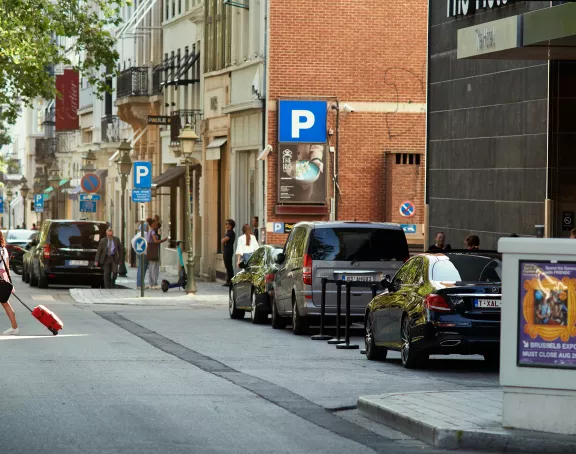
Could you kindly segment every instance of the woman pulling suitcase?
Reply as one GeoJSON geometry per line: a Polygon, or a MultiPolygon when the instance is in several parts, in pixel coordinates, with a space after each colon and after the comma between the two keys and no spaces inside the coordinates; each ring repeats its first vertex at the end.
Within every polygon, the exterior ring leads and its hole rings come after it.
{"type": "MultiPolygon", "coordinates": [[[[9,274],[8,276],[9,268],[8,258],[9,259],[5,238],[0,230],[0,252],[1,256],[0,265],[0,279],[10,283],[9,274]]],[[[1,303],[11,323],[12,327],[3,332],[4,335],[18,335],[20,331],[17,323],[15,313],[11,305],[8,301],[1,303]]]]}

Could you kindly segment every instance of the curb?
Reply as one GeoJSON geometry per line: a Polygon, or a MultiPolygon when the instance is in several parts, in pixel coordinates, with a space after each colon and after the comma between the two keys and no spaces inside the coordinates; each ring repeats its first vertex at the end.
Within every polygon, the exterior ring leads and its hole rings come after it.
{"type": "Polygon", "coordinates": [[[438,448],[451,450],[460,449],[478,450],[484,452],[505,452],[557,454],[576,453],[576,437],[555,434],[512,429],[502,429],[502,431],[478,430],[451,428],[442,428],[407,416],[372,402],[369,397],[360,397],[357,402],[358,412],[363,416],[390,427],[438,448]]]}

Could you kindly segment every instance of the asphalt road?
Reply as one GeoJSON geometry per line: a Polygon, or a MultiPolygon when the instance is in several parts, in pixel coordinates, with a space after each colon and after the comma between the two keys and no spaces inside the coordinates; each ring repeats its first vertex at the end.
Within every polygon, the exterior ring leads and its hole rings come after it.
{"type": "MultiPolygon", "coordinates": [[[[438,451],[359,416],[354,409],[358,396],[387,392],[498,386],[497,371],[489,369],[480,358],[435,360],[427,371],[407,371],[401,367],[398,354],[383,363],[368,362],[358,351],[342,351],[326,344],[295,336],[289,331],[275,331],[269,326],[253,326],[249,320],[233,321],[228,318],[227,307],[167,307],[151,306],[75,305],[65,289],[39,290],[20,285],[16,286],[19,295],[32,304],[47,304],[64,320],[65,328],[59,336],[53,336],[14,301],[22,333],[19,337],[0,337],[1,402],[0,453],[277,453],[433,453],[438,451]]],[[[8,327],[8,319],[2,314],[0,328],[8,327]]]]}

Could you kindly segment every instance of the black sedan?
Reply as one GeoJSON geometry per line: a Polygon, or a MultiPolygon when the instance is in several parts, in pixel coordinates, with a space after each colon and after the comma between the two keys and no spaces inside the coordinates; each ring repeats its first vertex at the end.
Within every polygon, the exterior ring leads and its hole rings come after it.
{"type": "Polygon", "coordinates": [[[413,257],[402,266],[393,279],[388,276],[382,282],[385,292],[375,297],[367,307],[365,322],[365,333],[366,355],[369,360],[385,359],[389,349],[401,351],[402,364],[407,368],[419,367],[425,364],[431,354],[482,354],[487,361],[497,363],[499,358],[501,303],[501,277],[502,269],[501,256],[493,251],[456,251],[437,254],[424,254],[413,257]]]}
{"type": "Polygon", "coordinates": [[[277,269],[276,258],[278,254],[282,252],[281,248],[269,245],[265,245],[256,250],[247,263],[241,262],[240,265],[241,270],[231,281],[229,293],[229,314],[232,319],[243,319],[246,311],[250,311],[252,323],[258,324],[266,322],[271,311],[271,306],[270,302],[273,291],[273,284],[277,269]]]}

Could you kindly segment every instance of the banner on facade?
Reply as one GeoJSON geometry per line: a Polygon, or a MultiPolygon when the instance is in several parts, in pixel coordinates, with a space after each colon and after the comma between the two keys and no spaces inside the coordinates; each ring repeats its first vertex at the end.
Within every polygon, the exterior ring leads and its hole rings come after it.
{"type": "Polygon", "coordinates": [[[59,131],[74,130],[79,129],[79,118],[78,114],[79,104],[79,76],[77,72],[72,70],[66,69],[62,75],[56,76],[56,88],[60,95],[56,97],[55,130],[59,131]]]}
{"type": "Polygon", "coordinates": [[[576,369],[576,262],[559,262],[521,261],[519,273],[520,322],[519,327],[518,366],[532,366],[576,369]]]}
{"type": "Polygon", "coordinates": [[[294,144],[280,143],[278,147],[278,203],[287,204],[325,204],[327,195],[327,181],[326,177],[327,165],[327,148],[325,144],[294,144]]]}

